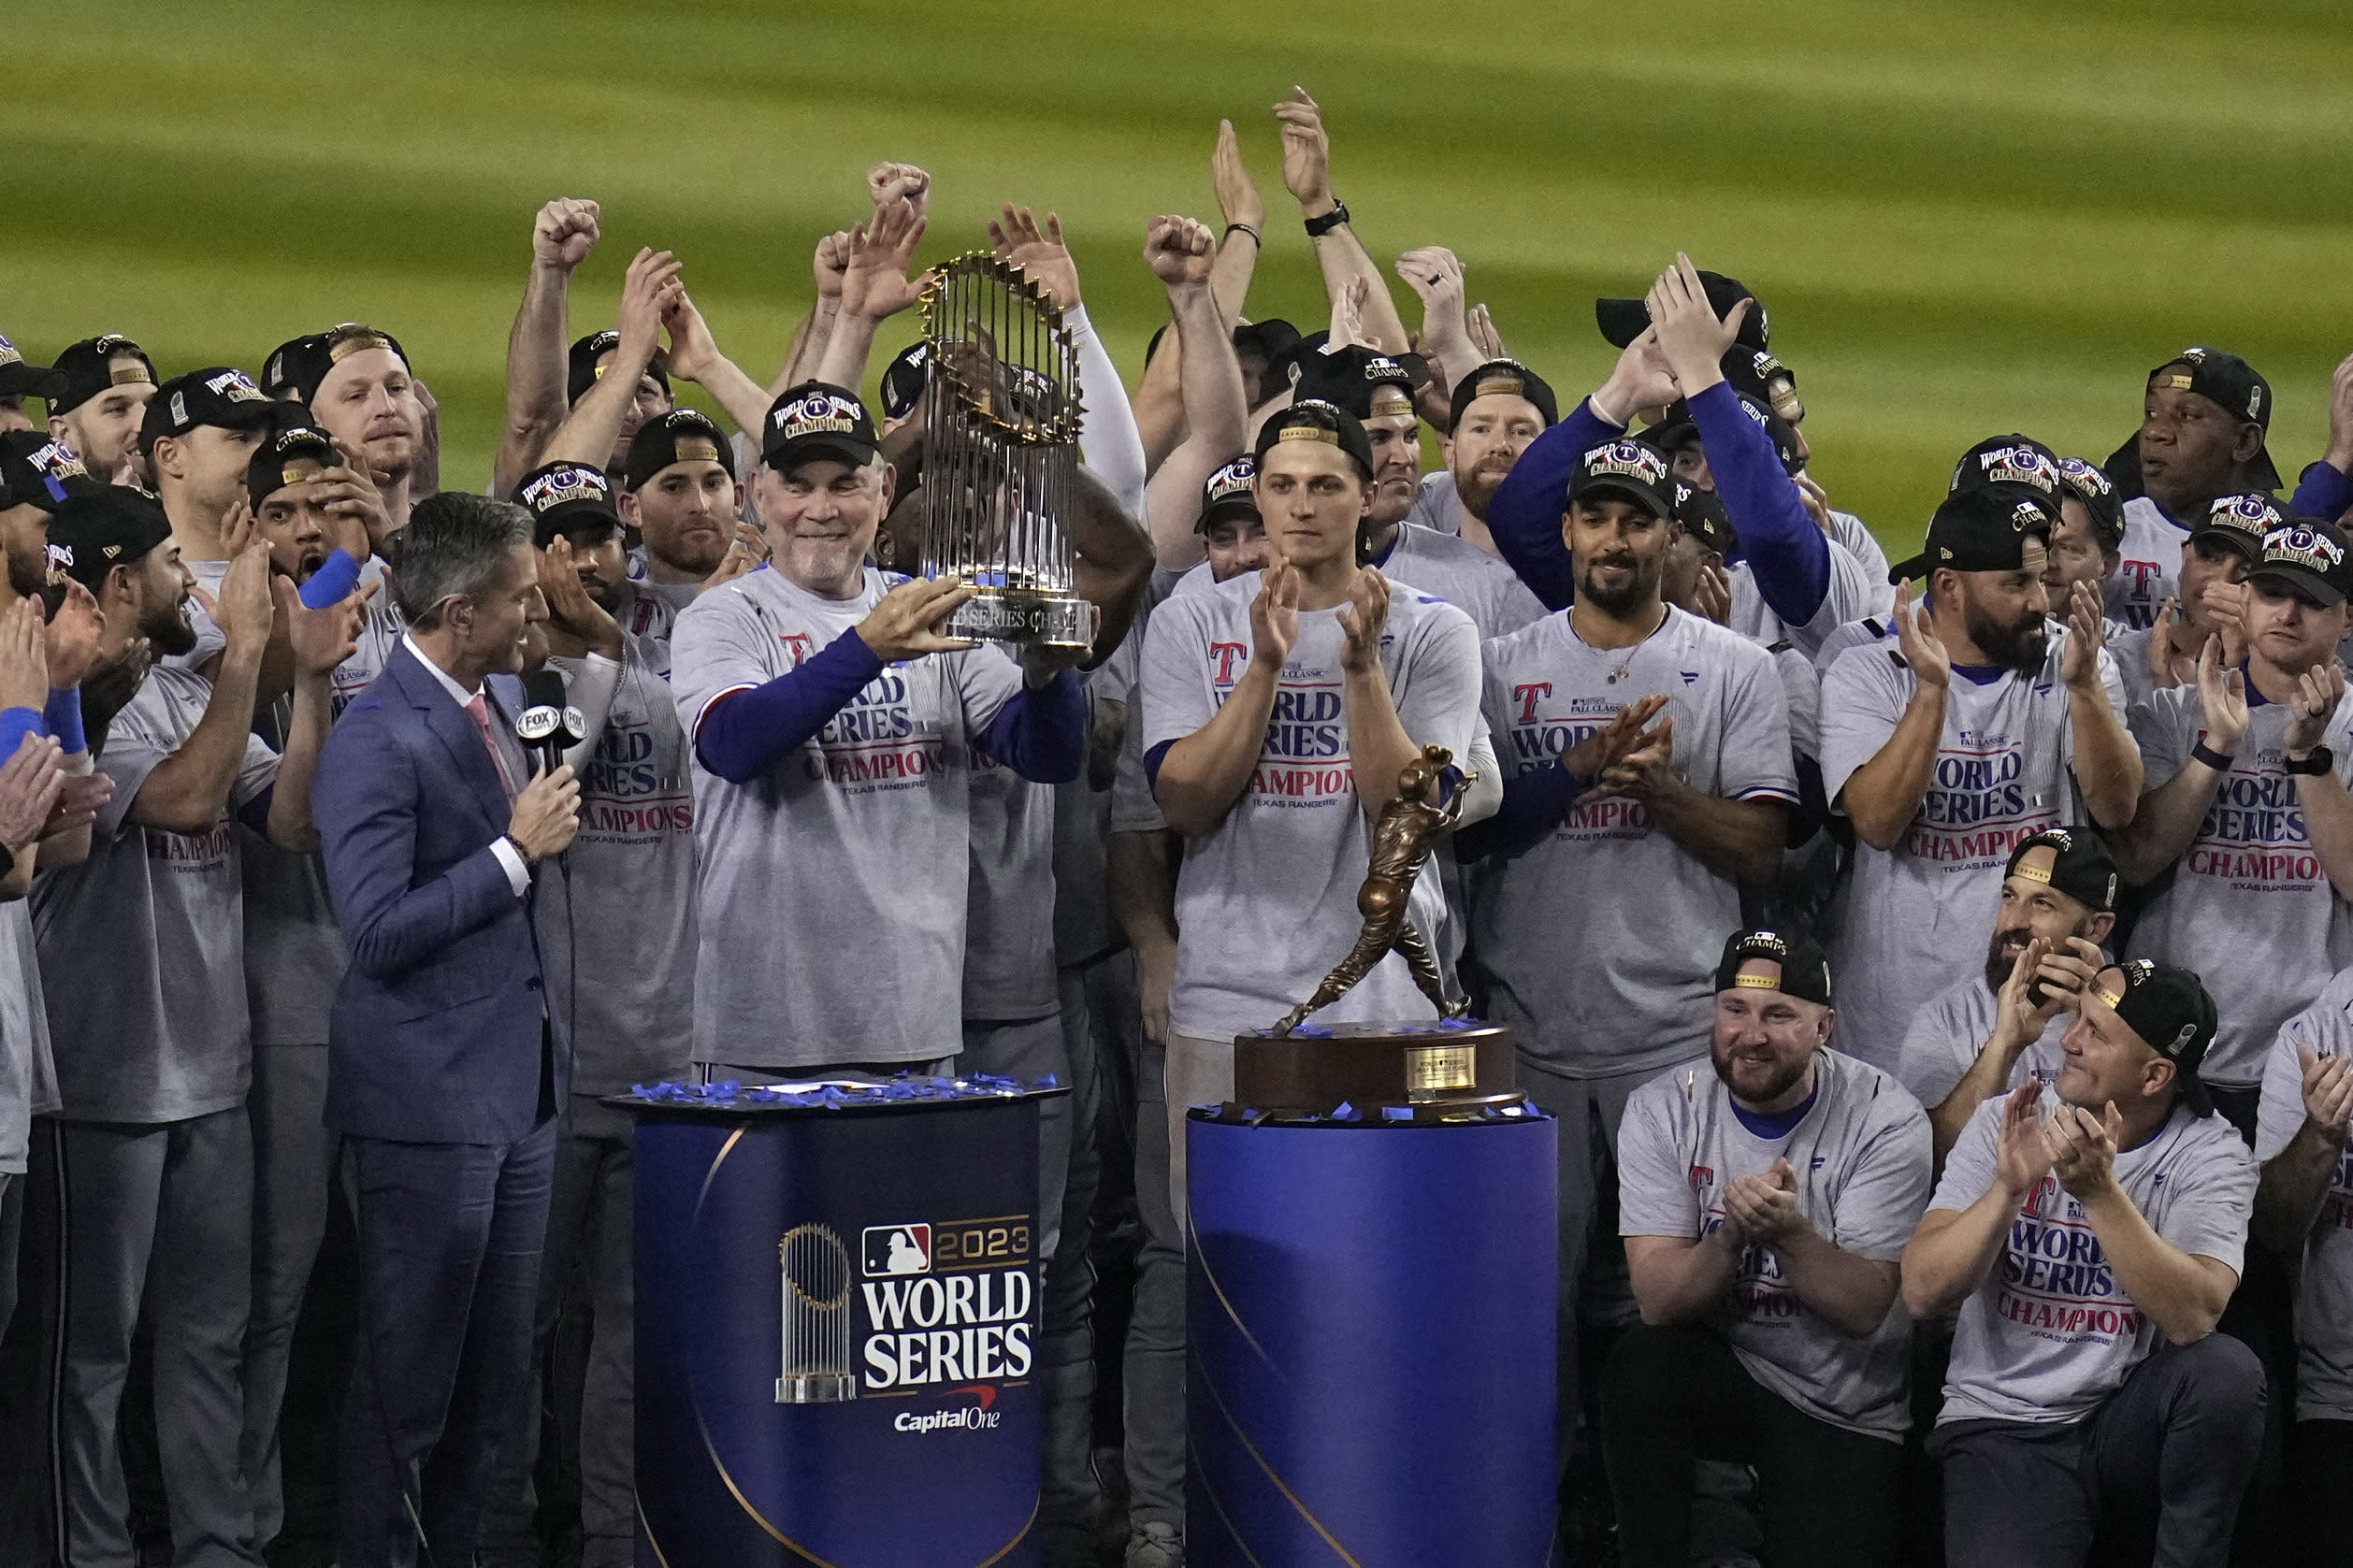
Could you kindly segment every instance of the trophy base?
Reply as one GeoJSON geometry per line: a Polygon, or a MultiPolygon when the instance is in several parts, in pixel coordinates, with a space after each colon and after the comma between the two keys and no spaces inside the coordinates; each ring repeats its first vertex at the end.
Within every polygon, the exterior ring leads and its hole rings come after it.
{"type": "Polygon", "coordinates": [[[1310,1021],[1288,1036],[1249,1033],[1235,1039],[1235,1104],[1274,1114],[1328,1115],[1343,1102],[1362,1110],[1385,1106],[1471,1113],[1517,1102],[1515,1046],[1508,1028],[1476,1021],[1406,1025],[1365,1023],[1316,1026],[1310,1021]]]}
{"type": "Polygon", "coordinates": [[[1091,647],[1097,627],[1097,610],[1092,602],[1082,597],[1024,590],[984,587],[950,615],[944,631],[946,636],[1082,650],[1091,647]]]}
{"type": "Polygon", "coordinates": [[[803,1374],[780,1377],[775,1383],[775,1403],[788,1404],[805,1404],[840,1403],[854,1400],[856,1393],[855,1377],[846,1374],[803,1374]]]}

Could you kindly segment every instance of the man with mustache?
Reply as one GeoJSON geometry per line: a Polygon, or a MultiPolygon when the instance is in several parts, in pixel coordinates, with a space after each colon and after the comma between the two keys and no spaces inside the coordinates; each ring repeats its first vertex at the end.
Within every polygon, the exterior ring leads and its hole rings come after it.
{"type": "Polygon", "coordinates": [[[1922,554],[1894,568],[1900,579],[1927,578],[1928,603],[1913,609],[1907,586],[1897,596],[1898,653],[1869,643],[1842,652],[1823,679],[1820,754],[1827,798],[1852,821],[1857,842],[1832,945],[1850,978],[1841,1016],[1848,1053],[1892,1070],[1911,1018],[1931,997],[1969,972],[2013,847],[2042,828],[2082,820],[2112,831],[2131,821],[2143,775],[2139,755],[2123,725],[2123,687],[2101,643],[2105,629],[2100,595],[2082,583],[2073,586],[2063,633],[2052,636],[2043,574],[2056,505],[2043,494],[2005,482],[1951,494],[1932,517],[1922,554]]]}
{"type": "Polygon", "coordinates": [[[1939,1165],[1981,1103],[2031,1078],[2054,1082],[2060,1065],[2059,1042],[2071,1021],[2069,1002],[2105,960],[2102,949],[2115,927],[2119,872],[2103,839],[2087,827],[2046,828],[2020,840],[2008,859],[1982,973],[1967,975],[1925,1003],[1904,1035],[1895,1074],[1928,1111],[1939,1165]]]}
{"type": "Polygon", "coordinates": [[[1754,1464],[1768,1562],[1871,1568],[1894,1560],[1906,1409],[1904,1358],[1911,1324],[1897,1305],[1899,1259],[1929,1196],[1928,1132],[1917,1104],[1885,1074],[1832,1048],[1830,971],[1813,941],[1747,929],[1728,940],[1715,972],[1709,1075],[1689,1065],[1651,1080],[1629,1099],[1619,1140],[1621,1230],[1642,1321],[1617,1342],[1603,1376],[1603,1444],[1618,1516],[1618,1550],[1627,1568],[1681,1568],[1689,1561],[1695,1462],[1703,1457],[1754,1464]]]}

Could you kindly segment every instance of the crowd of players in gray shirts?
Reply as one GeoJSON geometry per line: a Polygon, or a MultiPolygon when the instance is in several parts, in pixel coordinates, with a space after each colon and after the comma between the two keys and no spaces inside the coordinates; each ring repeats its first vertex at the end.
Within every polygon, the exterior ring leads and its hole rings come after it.
{"type": "MultiPolygon", "coordinates": [[[[567,343],[567,280],[599,239],[597,204],[562,199],[538,214],[492,494],[526,509],[541,555],[531,646],[588,713],[565,874],[572,1064],[527,1359],[550,1377],[513,1416],[475,1537],[483,1563],[631,1561],[628,1120],[599,1099],[660,1080],[801,1078],[828,1068],[1002,1072],[1069,1083],[1045,1140],[1045,1561],[1170,1568],[1185,1556],[1182,1111],[1233,1095],[1233,1043],[1301,999],[1354,937],[1369,823],[1421,745],[1448,747],[1466,809],[1414,894],[1415,923],[1454,983],[1517,1035],[1522,1087],[1560,1124],[1563,1561],[2200,1564],[2321,1550],[2353,1440],[2353,802],[2346,685],[2353,359],[2336,372],[2327,452],[2288,488],[2268,453],[2269,383],[2233,354],[2190,347],[2147,375],[2139,431],[2101,462],[1999,433],[1961,454],[1917,558],[1898,564],[1810,478],[1803,403],[1751,292],[1679,256],[1641,297],[1598,302],[1617,367],[1571,410],[1508,350],[1443,249],[1395,262],[1424,312],[1411,332],[1334,192],[1321,113],[1303,93],[1278,107],[1284,178],[1328,286],[1329,327],[1307,335],[1244,309],[1269,217],[1226,125],[1212,167],[1225,228],[1155,218],[1143,248],[1172,312],[1131,391],[1093,329],[1059,226],[1010,207],[989,237],[1063,309],[1082,363],[1084,479],[1067,525],[1105,630],[1085,667],[1085,755],[989,753],[1020,668],[937,629],[970,589],[921,578],[923,349],[887,366],[876,421],[858,396],[879,324],[917,302],[930,179],[905,164],[873,170],[867,220],[816,246],[817,302],[770,384],[722,355],[666,252],[631,262],[615,328],[567,343]],[[754,768],[706,748],[710,714],[752,697],[814,717],[754,768]],[[675,381],[698,385],[726,421],[675,405],[675,381]]],[[[337,1141],[325,1065],[343,944],[302,797],[333,722],[401,641],[400,531],[494,505],[439,486],[432,401],[391,331],[348,323],[235,367],[166,376],[129,336],[87,337],[36,365],[0,338],[0,1558],[28,1563],[319,1561],[337,1378],[337,1141]],[[339,556],[358,570],[320,606],[296,594],[339,556]]],[[[1429,1011],[1393,955],[1329,1015],[1406,1021],[1429,1011]]]]}

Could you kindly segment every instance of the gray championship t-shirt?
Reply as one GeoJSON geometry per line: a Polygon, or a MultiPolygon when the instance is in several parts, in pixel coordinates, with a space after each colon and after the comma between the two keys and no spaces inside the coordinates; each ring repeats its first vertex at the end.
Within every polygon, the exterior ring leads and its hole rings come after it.
{"type": "MultiPolygon", "coordinates": [[[[1960,1306],[1939,1425],[1979,1418],[2041,1424],[2083,1418],[2157,1347],[2159,1332],[2125,1293],[2078,1201],[2047,1173],[2011,1223],[2004,1247],[1985,1280],[1960,1306]]],[[[2240,1269],[2258,1172],[2245,1143],[2219,1115],[2200,1117],[2181,1106],[2151,1140],[2115,1158],[2115,1177],[2158,1235],[2177,1249],[2240,1269]]],[[[1993,1099],[1980,1106],[1953,1149],[1928,1209],[1960,1213],[1983,1197],[1995,1181],[1999,1131],[2006,1100],[1993,1099]]]]}
{"type": "MultiPolygon", "coordinates": [[[[968,874],[970,745],[1023,684],[1020,670],[995,650],[979,648],[886,667],[810,740],[760,776],[740,786],[693,766],[693,793],[701,874],[693,1059],[796,1069],[835,1062],[927,1060],[959,1053],[968,874]]],[[[672,689],[683,730],[689,740],[713,699],[779,678],[854,627],[902,578],[868,568],[861,592],[850,600],[823,599],[768,567],[705,593],[679,613],[672,638],[672,689]]]]}
{"type": "MultiPolygon", "coordinates": [[[[2043,828],[2083,819],[2072,779],[2074,747],[2068,692],[2058,677],[2065,639],[2055,635],[2042,668],[2031,675],[2005,670],[1982,683],[1957,668],[1951,682],[1936,761],[1922,802],[1897,847],[1884,851],[1857,839],[1850,877],[1831,917],[1841,1049],[1892,1071],[1910,1019],[1931,996],[1981,967],[2009,853],[2018,841],[2043,828]]],[[[1880,646],[1865,643],[1842,653],[1823,680],[1819,755],[1826,796],[1842,813],[1845,784],[1891,739],[1914,691],[1914,677],[1880,646]]],[[[2109,701],[2121,718],[2123,698],[2113,661],[2103,649],[2099,666],[2109,701]]]]}
{"type": "MultiPolygon", "coordinates": [[[[1180,1034],[1215,1039],[1268,1027],[1312,990],[1354,942],[1363,926],[1355,899],[1368,868],[1371,827],[1355,792],[1340,659],[1343,639],[1335,610],[1300,612],[1298,637],[1283,669],[1258,764],[1241,796],[1215,828],[1188,842],[1175,896],[1180,943],[1171,999],[1171,1028],[1180,1034]]],[[[1144,751],[1191,736],[1212,719],[1251,662],[1250,610],[1262,575],[1253,571],[1195,592],[1177,592],[1154,611],[1143,655],[1144,751]]],[[[1479,640],[1468,616],[1452,606],[1393,583],[1382,641],[1382,664],[1407,737],[1465,755],[1478,717],[1479,640]]],[[[1436,1015],[1393,951],[1316,1022],[1415,1021],[1436,1015]]],[[[1444,915],[1436,870],[1425,864],[1412,894],[1409,918],[1429,942],[1444,915]]]]}
{"type": "MultiPolygon", "coordinates": [[[[616,616],[625,635],[622,669],[602,729],[581,774],[580,827],[566,858],[573,913],[571,937],[579,985],[556,1003],[570,1009],[575,1056],[572,1092],[596,1095],[627,1092],[633,1085],[683,1077],[690,1058],[699,942],[696,813],[686,737],[671,690],[672,611],[667,602],[634,584],[616,616]]],[[[551,660],[570,680],[578,678],[583,660],[551,660]]]]}
{"type": "MultiPolygon", "coordinates": [[[[2302,1243],[2293,1325],[2299,1353],[2294,1419],[2353,1421],[2353,1149],[2340,1149],[2317,1220],[2302,1243]]],[[[2309,1047],[2316,1057],[2353,1057],[2353,970],[2334,979],[2312,1004],[2282,1026],[2266,1059],[2254,1154],[2259,1164],[2268,1164],[2284,1151],[2305,1122],[2299,1043],[2309,1047]]]]}
{"type": "Polygon", "coordinates": [[[1438,532],[1408,521],[1403,524],[1386,559],[1377,563],[1386,576],[1451,603],[1470,615],[1482,641],[1512,633],[1546,616],[1546,608],[1505,563],[1455,535],[1438,532]]]}
{"type": "MultiPolygon", "coordinates": [[[[2292,715],[2288,705],[2265,702],[2249,684],[2250,724],[2190,845],[2142,914],[2129,942],[2128,955],[2192,969],[2202,975],[2218,1012],[2219,1028],[2199,1072],[2207,1083],[2234,1087],[2255,1086],[2280,1024],[2321,992],[2351,952],[2353,927],[2307,836],[2296,778],[2284,771],[2284,735],[2292,715]]],[[[2144,729],[2144,790],[2155,790],[2179,773],[2204,727],[2196,688],[2177,687],[2152,695],[2144,729]]],[[[2331,716],[2321,742],[2334,751],[2339,779],[2353,779],[2353,695],[2346,697],[2331,716]]]]}
{"type": "MultiPolygon", "coordinates": [[[[1554,1072],[1586,1078],[1661,1069],[1706,1052],[1714,967],[1725,936],[1741,926],[1739,890],[1654,825],[1647,807],[1628,798],[1581,795],[1545,838],[1517,854],[1492,861],[1478,885],[1473,940],[1493,985],[1491,1011],[1515,1031],[1519,1047],[1554,1072]]],[[[1593,649],[1577,636],[1566,610],[1485,646],[1485,719],[1508,776],[1548,766],[1643,696],[1665,693],[1670,699],[1655,720],[1673,719],[1672,769],[1685,784],[1706,796],[1795,802],[1797,792],[1785,698],[1770,655],[1727,628],[1670,608],[1657,631],[1635,649],[1593,649]]]]}
{"type": "MultiPolygon", "coordinates": [[[[127,814],[151,772],[193,735],[213,693],[212,683],[190,670],[158,664],[113,722],[97,766],[115,784],[94,827],[90,856],[81,865],[38,874],[31,899],[51,1033],[55,1043],[64,1118],[151,1124],[197,1117],[238,1104],[250,1085],[251,1040],[243,957],[242,881],[238,837],[227,816],[194,836],[129,825],[127,814]]],[[[259,737],[250,735],[229,798],[232,812],[259,797],[274,782],[279,758],[259,737]]]]}
{"type": "Polygon", "coordinates": [[[2126,500],[2117,571],[2105,581],[2103,596],[2108,615],[2133,629],[2151,627],[2165,598],[2179,597],[2178,578],[2187,528],[2172,520],[2155,501],[2144,496],[2126,500]]]}
{"type": "Polygon", "coordinates": [[[1828,512],[1832,526],[1832,537],[1855,558],[1869,590],[1865,597],[1865,614],[1882,616],[1891,612],[1895,597],[1895,585],[1889,582],[1889,563],[1884,550],[1868,525],[1857,516],[1832,508],[1828,512]]]}
{"type": "Polygon", "coordinates": [[[27,1169],[30,1118],[57,1112],[59,1100],[47,1019],[42,1001],[41,980],[27,900],[18,899],[0,905],[0,1174],[22,1174],[27,1169]]]}
{"type": "MultiPolygon", "coordinates": [[[[1935,1108],[1954,1092],[1991,1037],[1998,1014],[1998,997],[1985,985],[1982,973],[1966,976],[1935,996],[1917,1011],[1904,1033],[1895,1072],[1902,1086],[1926,1108],[1935,1108]]],[[[2004,1093],[2033,1078],[2053,1084],[2063,1062],[2060,1043],[2075,1015],[2064,1007],[2049,1020],[2040,1037],[2021,1052],[2004,1086],[2004,1093]]]]}
{"type": "MultiPolygon", "coordinates": [[[[1644,1085],[1629,1099],[1619,1134],[1620,1234],[1698,1239],[1725,1223],[1724,1192],[1738,1178],[1763,1173],[1784,1158],[1796,1172],[1797,1205],[1811,1226],[1840,1250],[1878,1262],[1898,1263],[1925,1207],[1930,1186],[1930,1129],[1920,1106],[1885,1073],[1826,1048],[1817,1055],[1815,1099],[1800,1122],[1780,1138],[1763,1138],[1742,1124],[1725,1086],[1708,1063],[1673,1069],[1644,1085]]],[[[1731,1289],[1710,1318],[1754,1378],[1804,1413],[1843,1429],[1897,1443],[1911,1424],[1905,1393],[1910,1319],[1899,1299],[1868,1338],[1855,1338],[1818,1318],[1787,1282],[1769,1244],[1744,1247],[1731,1289]]]]}

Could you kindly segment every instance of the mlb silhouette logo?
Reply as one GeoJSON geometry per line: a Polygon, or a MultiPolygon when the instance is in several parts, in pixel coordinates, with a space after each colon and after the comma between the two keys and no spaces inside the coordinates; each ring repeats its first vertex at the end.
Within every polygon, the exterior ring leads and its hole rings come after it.
{"type": "Polygon", "coordinates": [[[928,1273],[932,1266],[932,1230],[928,1223],[905,1224],[865,1228],[862,1232],[863,1273],[869,1276],[902,1276],[928,1273]]]}

